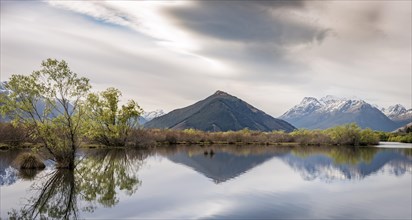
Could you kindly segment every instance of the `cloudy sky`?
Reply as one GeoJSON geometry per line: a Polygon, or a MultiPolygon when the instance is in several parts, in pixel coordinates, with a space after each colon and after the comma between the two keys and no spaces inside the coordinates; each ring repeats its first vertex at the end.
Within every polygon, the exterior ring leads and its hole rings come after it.
{"type": "Polygon", "coordinates": [[[212,94],[217,90],[223,90],[242,99],[276,117],[282,114],[306,96],[322,97],[328,95],[360,98],[383,107],[399,103],[411,109],[412,86],[411,59],[411,1],[390,1],[139,1],[1,1],[1,81],[7,80],[11,74],[28,74],[38,69],[42,60],[49,58],[65,59],[75,72],[90,79],[96,91],[112,86],[121,89],[124,99],[135,99],[147,111],[158,109],[169,111],[189,105],[212,94]]]}

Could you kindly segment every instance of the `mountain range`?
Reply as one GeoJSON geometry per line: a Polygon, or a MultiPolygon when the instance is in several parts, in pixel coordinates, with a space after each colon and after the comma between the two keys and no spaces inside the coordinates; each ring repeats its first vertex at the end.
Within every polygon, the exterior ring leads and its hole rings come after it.
{"type": "Polygon", "coordinates": [[[177,109],[165,115],[155,118],[144,125],[147,128],[185,129],[190,128],[206,131],[227,131],[231,130],[235,131],[247,128],[253,130],[266,131],[279,130],[283,130],[287,132],[293,131],[295,127],[284,121],[273,117],[254,107],[242,100],[236,97],[222,91],[217,91],[212,95],[203,100],[202,100],[184,108],[177,109]]]}
{"type": "MultiPolygon", "coordinates": [[[[296,128],[319,129],[324,129],[348,123],[357,123],[360,127],[383,131],[394,131],[412,122],[412,109],[407,109],[403,106],[398,104],[384,108],[374,105],[368,103],[363,100],[355,98],[350,99],[334,97],[329,95],[320,99],[312,97],[305,97],[301,102],[290,109],[277,119],[269,115],[238,98],[222,91],[218,91],[207,98],[187,107],[175,110],[167,114],[161,109],[145,113],[139,119],[139,124],[143,125],[147,128],[159,128],[180,129],[193,128],[206,131],[217,131],[240,130],[246,128],[253,130],[267,131],[276,130],[292,131],[296,128]]],[[[6,89],[7,82],[0,82],[0,94],[9,94],[12,92],[6,89]]],[[[45,105],[41,102],[37,104],[41,112],[45,105]]],[[[0,114],[0,121],[8,121],[8,119],[2,118],[0,114]]]]}
{"type": "Polygon", "coordinates": [[[357,123],[362,128],[370,128],[374,130],[387,131],[392,131],[412,121],[412,109],[407,110],[399,104],[394,107],[392,106],[383,111],[363,100],[357,99],[338,98],[333,96],[327,96],[320,99],[319,100],[313,97],[306,97],[297,105],[296,105],[279,117],[299,128],[316,129],[324,129],[348,123],[357,123]]]}

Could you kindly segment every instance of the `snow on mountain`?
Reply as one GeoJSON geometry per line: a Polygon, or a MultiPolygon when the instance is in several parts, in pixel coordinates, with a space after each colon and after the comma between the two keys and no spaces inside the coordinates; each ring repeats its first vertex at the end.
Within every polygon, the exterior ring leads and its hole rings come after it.
{"type": "Polygon", "coordinates": [[[384,114],[390,118],[395,117],[402,114],[407,112],[406,108],[403,106],[399,104],[395,104],[397,105],[390,106],[387,108],[382,108],[381,110],[384,114]]]}
{"type": "Polygon", "coordinates": [[[369,105],[371,108],[372,106],[362,100],[354,99],[340,98],[333,96],[329,95],[324,97],[319,100],[313,97],[306,97],[297,105],[283,114],[280,118],[286,118],[301,117],[309,114],[315,112],[323,113],[344,112],[352,112],[357,110],[364,105],[369,105]]]}
{"type": "Polygon", "coordinates": [[[299,117],[307,115],[323,107],[324,105],[323,103],[319,102],[316,98],[310,97],[305,97],[301,102],[301,103],[295,106],[280,117],[290,118],[295,117],[299,117]]]}
{"type": "Polygon", "coordinates": [[[320,101],[322,103],[326,105],[334,103],[338,103],[349,100],[346,98],[342,98],[330,95],[328,95],[326,96],[321,98],[320,101]]]}
{"type": "Polygon", "coordinates": [[[406,125],[407,124],[412,122],[412,109],[408,109],[408,110],[403,106],[399,104],[395,104],[397,105],[390,106],[387,108],[381,108],[381,111],[389,118],[393,121],[397,123],[399,127],[402,127],[406,125]]]}
{"type": "Polygon", "coordinates": [[[391,131],[399,126],[382,113],[379,109],[362,100],[355,97],[351,98],[341,98],[329,95],[318,100],[318,99],[311,97],[305,97],[302,102],[292,108],[279,117],[287,121],[298,128],[319,129],[323,129],[348,123],[356,123],[363,128],[371,128],[375,130],[391,131]]]}
{"type": "Polygon", "coordinates": [[[165,114],[166,113],[162,110],[160,109],[156,109],[158,110],[147,112],[146,111],[143,115],[143,119],[144,118],[148,121],[152,120],[153,119],[161,116],[165,114]]]}
{"type": "Polygon", "coordinates": [[[4,94],[3,93],[7,94],[7,95],[11,93],[11,91],[7,89],[6,90],[6,86],[7,82],[5,80],[4,82],[0,82],[0,94],[4,94]]]}

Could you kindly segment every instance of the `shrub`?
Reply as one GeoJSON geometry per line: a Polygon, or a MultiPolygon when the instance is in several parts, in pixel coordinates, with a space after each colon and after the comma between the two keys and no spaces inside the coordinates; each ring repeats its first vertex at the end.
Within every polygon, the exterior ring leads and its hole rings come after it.
{"type": "Polygon", "coordinates": [[[17,166],[18,169],[44,169],[45,167],[45,165],[39,157],[32,153],[26,153],[23,153],[18,156],[17,157],[14,162],[15,166],[17,166]]]}

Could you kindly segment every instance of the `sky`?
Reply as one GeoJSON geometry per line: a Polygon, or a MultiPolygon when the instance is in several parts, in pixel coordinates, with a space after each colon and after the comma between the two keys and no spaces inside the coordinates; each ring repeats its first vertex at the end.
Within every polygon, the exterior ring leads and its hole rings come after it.
{"type": "Polygon", "coordinates": [[[161,108],[166,112],[192,104],[209,96],[219,89],[244,100],[276,118],[308,96],[319,98],[329,95],[341,97],[356,97],[384,108],[399,103],[408,108],[412,108],[411,1],[234,1],[35,1],[5,1],[1,0],[1,66],[0,81],[6,81],[13,74],[28,74],[39,69],[42,60],[53,58],[66,61],[74,72],[91,80],[93,91],[101,91],[109,87],[116,87],[123,92],[123,100],[135,99],[146,112],[161,108]]]}

